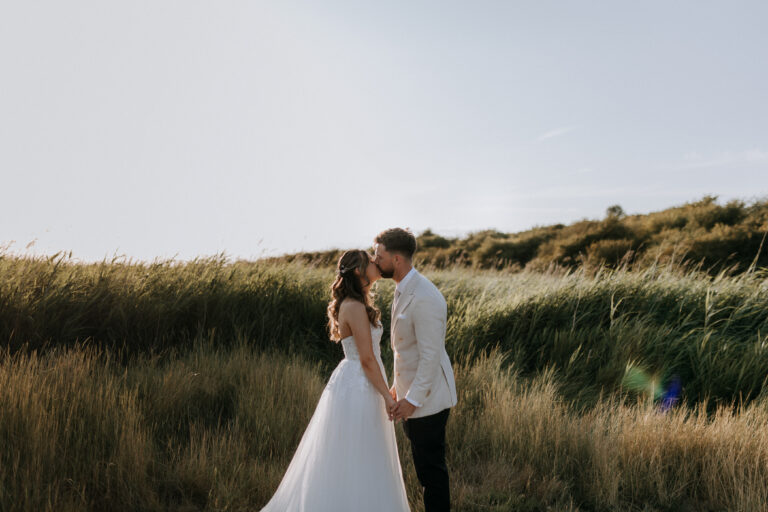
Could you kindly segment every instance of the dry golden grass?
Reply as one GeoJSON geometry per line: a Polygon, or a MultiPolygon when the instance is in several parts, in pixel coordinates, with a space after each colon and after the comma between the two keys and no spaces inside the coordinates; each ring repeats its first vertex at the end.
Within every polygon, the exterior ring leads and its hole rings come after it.
{"type": "MultiPolygon", "coordinates": [[[[0,510],[258,510],[273,494],[306,426],[324,386],[322,366],[302,358],[278,353],[258,353],[245,343],[223,350],[200,340],[189,352],[171,359],[137,358],[127,366],[116,364],[110,354],[78,346],[45,354],[6,354],[0,365],[0,435],[4,448],[0,456],[0,510]]],[[[768,508],[768,408],[760,399],[734,411],[723,407],[708,416],[704,408],[679,407],[664,414],[652,405],[606,398],[593,408],[577,412],[559,393],[557,377],[547,369],[533,379],[521,378],[496,349],[469,362],[455,362],[459,400],[448,422],[448,461],[451,471],[453,500],[456,511],[553,510],[706,510],[755,511],[768,508]]],[[[396,430],[412,510],[423,510],[406,438],[399,424],[396,430]]]]}

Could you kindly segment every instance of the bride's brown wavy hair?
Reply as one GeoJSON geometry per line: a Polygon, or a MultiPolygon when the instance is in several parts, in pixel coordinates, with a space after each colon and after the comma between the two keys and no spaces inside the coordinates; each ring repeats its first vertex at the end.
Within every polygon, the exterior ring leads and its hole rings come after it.
{"type": "Polygon", "coordinates": [[[363,250],[347,250],[340,258],[337,264],[336,278],[330,288],[332,298],[327,307],[328,327],[331,341],[337,342],[341,340],[338,322],[338,317],[341,304],[345,298],[351,298],[364,304],[371,324],[379,325],[381,313],[373,304],[373,291],[369,290],[368,295],[363,292],[363,279],[367,281],[366,272],[368,265],[372,264],[369,254],[363,250]],[[360,276],[355,275],[354,268],[359,270],[360,276]]]}

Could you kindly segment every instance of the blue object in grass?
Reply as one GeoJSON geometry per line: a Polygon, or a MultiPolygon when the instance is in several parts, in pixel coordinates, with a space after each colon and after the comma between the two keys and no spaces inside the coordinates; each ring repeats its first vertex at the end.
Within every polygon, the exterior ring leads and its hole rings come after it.
{"type": "Polygon", "coordinates": [[[662,411],[666,411],[673,407],[676,404],[680,397],[681,391],[681,381],[678,375],[674,375],[668,384],[662,398],[661,404],[660,406],[662,411]]]}

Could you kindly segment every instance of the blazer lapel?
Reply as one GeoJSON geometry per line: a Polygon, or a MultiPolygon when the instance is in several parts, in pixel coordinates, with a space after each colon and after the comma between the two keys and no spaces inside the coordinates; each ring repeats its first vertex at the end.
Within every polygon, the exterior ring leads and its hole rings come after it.
{"type": "MultiPolygon", "coordinates": [[[[394,334],[394,330],[397,323],[398,318],[397,318],[408,305],[414,297],[413,291],[415,288],[416,281],[422,277],[418,274],[413,276],[402,291],[397,304],[397,309],[392,311],[391,320],[392,325],[391,330],[392,334],[394,334]]],[[[393,309],[394,307],[394,300],[393,302],[393,309]]],[[[394,336],[392,336],[393,340],[394,336]]]]}

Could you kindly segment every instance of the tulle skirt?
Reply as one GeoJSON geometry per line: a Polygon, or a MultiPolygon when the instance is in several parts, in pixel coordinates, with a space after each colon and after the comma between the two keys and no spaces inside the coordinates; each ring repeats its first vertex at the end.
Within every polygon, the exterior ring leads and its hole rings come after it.
{"type": "MultiPolygon", "coordinates": [[[[409,511],[402,471],[399,460],[393,423],[388,419],[385,402],[368,380],[358,360],[343,359],[332,374],[321,396],[311,419],[277,490],[262,512],[392,512],[409,511]]],[[[386,376],[380,363],[385,381],[386,376]]]]}

